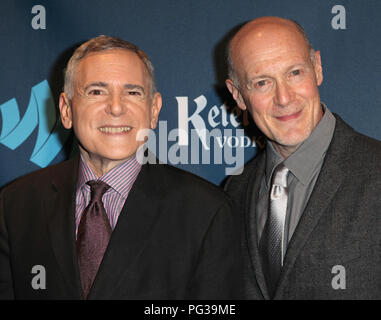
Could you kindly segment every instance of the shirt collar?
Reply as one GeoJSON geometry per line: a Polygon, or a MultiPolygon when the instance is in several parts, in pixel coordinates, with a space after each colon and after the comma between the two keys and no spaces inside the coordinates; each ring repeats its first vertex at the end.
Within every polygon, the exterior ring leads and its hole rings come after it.
{"type": "Polygon", "coordinates": [[[297,150],[284,160],[282,158],[277,152],[269,141],[267,143],[266,150],[267,156],[265,176],[267,186],[270,186],[272,174],[276,166],[282,162],[301,183],[307,185],[314,171],[314,169],[325,155],[331,141],[335,127],[336,119],[326,106],[326,105],[322,103],[322,107],[324,113],[322,118],[317,125],[308,138],[299,146],[297,150]]]}
{"type": "Polygon", "coordinates": [[[123,198],[127,198],[127,196],[135,180],[141,169],[141,165],[134,156],[127,160],[123,163],[117,166],[108,172],[102,177],[98,178],[89,166],[88,165],[81,154],[80,158],[79,169],[79,173],[77,183],[77,191],[83,187],[88,188],[87,182],[91,180],[100,180],[106,183],[115,191],[120,194],[123,198]]]}

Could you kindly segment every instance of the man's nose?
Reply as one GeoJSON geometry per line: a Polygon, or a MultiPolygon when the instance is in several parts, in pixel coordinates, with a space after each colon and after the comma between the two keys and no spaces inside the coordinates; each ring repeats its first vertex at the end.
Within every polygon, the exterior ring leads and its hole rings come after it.
{"type": "Polygon", "coordinates": [[[121,115],[126,111],[126,107],[120,94],[113,94],[111,95],[107,105],[106,112],[114,116],[115,117],[117,117],[121,115]]]}
{"type": "Polygon", "coordinates": [[[293,97],[293,92],[291,87],[285,82],[278,82],[276,87],[275,98],[275,103],[280,106],[286,106],[292,101],[293,97]]]}

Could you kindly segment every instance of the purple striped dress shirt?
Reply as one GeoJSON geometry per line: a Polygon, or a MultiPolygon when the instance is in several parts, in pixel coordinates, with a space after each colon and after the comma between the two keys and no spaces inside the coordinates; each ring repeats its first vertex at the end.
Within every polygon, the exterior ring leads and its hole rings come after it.
{"type": "MultiPolygon", "coordinates": [[[[110,187],[104,195],[102,199],[112,230],[114,229],[121,211],[129,193],[141,169],[141,164],[137,161],[135,155],[132,158],[114,168],[103,176],[99,178],[103,182],[107,183],[110,187]]],[[[82,214],[84,210],[90,201],[90,187],[85,183],[91,180],[98,180],[96,176],[81,155],[76,192],[76,210],[75,214],[76,230],[76,235],[82,214]]]]}

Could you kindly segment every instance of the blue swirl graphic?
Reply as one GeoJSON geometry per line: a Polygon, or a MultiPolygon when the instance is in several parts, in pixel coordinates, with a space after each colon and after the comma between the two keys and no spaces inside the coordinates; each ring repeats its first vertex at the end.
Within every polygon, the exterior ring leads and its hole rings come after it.
{"type": "Polygon", "coordinates": [[[13,150],[20,146],[32,133],[38,126],[37,139],[32,154],[29,160],[37,165],[41,167],[46,167],[55,157],[58,154],[69,137],[70,131],[64,129],[59,121],[56,121],[56,109],[54,105],[54,101],[52,95],[48,82],[45,80],[32,87],[30,99],[27,109],[22,119],[20,120],[19,108],[16,99],[14,98],[0,105],[0,111],[2,118],[2,127],[0,137],[0,143],[13,150]]]}

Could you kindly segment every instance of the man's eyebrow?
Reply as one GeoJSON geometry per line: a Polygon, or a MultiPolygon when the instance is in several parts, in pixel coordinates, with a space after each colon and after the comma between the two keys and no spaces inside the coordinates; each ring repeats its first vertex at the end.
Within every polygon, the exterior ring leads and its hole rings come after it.
{"type": "Polygon", "coordinates": [[[85,91],[91,87],[106,87],[104,88],[108,87],[107,83],[101,82],[95,82],[91,83],[85,86],[85,91]]]}
{"type": "MultiPolygon", "coordinates": [[[[87,85],[84,89],[86,90],[90,88],[91,87],[102,87],[107,88],[108,86],[108,84],[100,81],[101,82],[94,82],[87,85]]],[[[140,85],[134,84],[125,84],[123,87],[130,90],[133,89],[138,89],[145,93],[145,92],[144,88],[140,85]]]]}
{"type": "MultiPolygon", "coordinates": [[[[268,78],[272,78],[273,76],[273,75],[265,73],[260,73],[262,74],[256,74],[248,78],[248,80],[249,82],[254,81],[259,79],[268,78]]],[[[288,66],[285,72],[288,72],[293,69],[296,68],[306,67],[307,66],[306,63],[300,62],[301,63],[296,63],[290,66],[288,66]]]]}
{"type": "Polygon", "coordinates": [[[128,90],[134,89],[138,89],[142,91],[144,94],[145,92],[144,88],[140,85],[134,84],[125,84],[124,87],[126,89],[130,89],[128,90]]]}
{"type": "Polygon", "coordinates": [[[307,64],[305,63],[297,63],[292,65],[287,69],[289,70],[294,69],[300,67],[298,68],[302,67],[302,68],[307,66],[307,64]]]}

